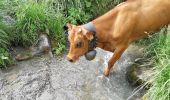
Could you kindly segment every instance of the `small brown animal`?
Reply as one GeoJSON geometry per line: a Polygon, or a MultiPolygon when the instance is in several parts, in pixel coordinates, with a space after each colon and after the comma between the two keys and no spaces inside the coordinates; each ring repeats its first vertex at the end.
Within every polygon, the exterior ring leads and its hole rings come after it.
{"type": "MultiPolygon", "coordinates": [[[[90,47],[91,47],[91,41],[97,42],[97,47],[98,47],[108,51],[114,52],[113,56],[111,58],[108,63],[108,67],[104,70],[104,76],[108,76],[112,67],[115,63],[121,56],[124,51],[128,48],[129,44],[135,41],[147,36],[154,31],[170,23],[170,0],[127,0],[127,1],[120,4],[105,14],[87,24],[78,26],[70,24],[67,24],[69,34],[68,38],[70,43],[70,49],[68,54],[67,57],[69,61],[74,62],[81,56],[82,56],[88,52],[90,47]],[[98,39],[94,41],[94,38],[98,39]]],[[[96,45],[92,45],[92,49],[94,49],[96,45]]]]}

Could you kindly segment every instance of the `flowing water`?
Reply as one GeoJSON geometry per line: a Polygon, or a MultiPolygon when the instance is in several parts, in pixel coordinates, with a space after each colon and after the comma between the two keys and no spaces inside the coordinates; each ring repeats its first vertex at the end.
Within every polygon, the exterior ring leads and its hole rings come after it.
{"type": "Polygon", "coordinates": [[[128,100],[139,100],[141,93],[140,91],[136,94],[133,95],[136,87],[132,87],[128,82],[126,78],[126,73],[127,67],[129,67],[134,60],[139,57],[142,57],[142,49],[136,46],[130,46],[122,56],[120,60],[115,64],[114,69],[111,73],[107,78],[102,75],[103,69],[107,66],[107,62],[112,55],[112,53],[104,51],[100,49],[97,49],[97,57],[92,61],[87,61],[83,56],[79,61],[75,63],[71,63],[66,60],[66,54],[60,57],[50,58],[46,55],[40,57],[36,57],[30,60],[26,61],[19,62],[14,66],[10,67],[6,70],[0,70],[0,100],[128,100]]]}

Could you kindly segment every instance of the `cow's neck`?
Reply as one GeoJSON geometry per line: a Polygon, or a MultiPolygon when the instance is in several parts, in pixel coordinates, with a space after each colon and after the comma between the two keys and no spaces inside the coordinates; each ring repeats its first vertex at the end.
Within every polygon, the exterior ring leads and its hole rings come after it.
{"type": "Polygon", "coordinates": [[[93,25],[95,26],[96,30],[97,44],[98,44],[97,47],[99,47],[104,48],[102,47],[103,45],[101,44],[109,42],[109,38],[110,38],[112,33],[110,32],[113,32],[114,28],[114,22],[116,18],[117,12],[117,10],[115,9],[110,10],[108,13],[107,13],[100,17],[92,21],[93,25]]]}

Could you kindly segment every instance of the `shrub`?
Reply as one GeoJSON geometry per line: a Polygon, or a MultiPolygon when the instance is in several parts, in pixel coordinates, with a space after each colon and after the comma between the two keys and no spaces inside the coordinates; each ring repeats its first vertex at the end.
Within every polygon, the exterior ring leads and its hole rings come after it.
{"type": "Polygon", "coordinates": [[[66,19],[66,24],[68,22],[74,24],[81,24],[87,22],[91,17],[92,19],[92,15],[88,14],[87,14],[83,11],[81,11],[78,9],[72,7],[72,9],[71,7],[68,11],[68,17],[66,19]]]}

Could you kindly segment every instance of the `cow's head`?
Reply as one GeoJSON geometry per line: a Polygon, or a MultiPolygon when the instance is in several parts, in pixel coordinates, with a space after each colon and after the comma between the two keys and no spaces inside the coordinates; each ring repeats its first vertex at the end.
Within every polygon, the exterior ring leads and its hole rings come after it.
{"type": "Polygon", "coordinates": [[[70,24],[67,24],[68,32],[69,36],[68,34],[68,38],[70,45],[69,54],[68,52],[67,58],[70,62],[74,62],[79,59],[80,56],[82,56],[88,52],[89,48],[89,41],[93,40],[94,37],[92,32],[90,32],[83,27],[82,26],[78,26],[70,24]]]}

